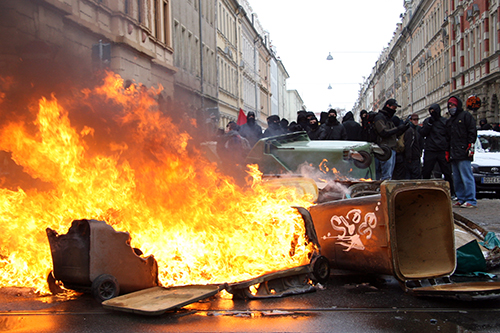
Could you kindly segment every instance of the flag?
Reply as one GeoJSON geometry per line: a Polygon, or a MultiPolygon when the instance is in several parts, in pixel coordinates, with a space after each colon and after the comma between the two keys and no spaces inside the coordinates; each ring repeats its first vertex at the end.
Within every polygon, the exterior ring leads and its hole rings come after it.
{"type": "Polygon", "coordinates": [[[237,125],[240,126],[246,123],[247,121],[246,115],[245,114],[241,108],[240,108],[238,117],[237,121],[237,125]]]}

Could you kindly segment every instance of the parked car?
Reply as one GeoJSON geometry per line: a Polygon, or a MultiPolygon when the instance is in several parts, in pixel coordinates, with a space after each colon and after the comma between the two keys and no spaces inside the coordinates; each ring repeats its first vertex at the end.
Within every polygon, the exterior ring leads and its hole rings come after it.
{"type": "Polygon", "coordinates": [[[472,167],[476,186],[476,192],[496,192],[497,195],[500,195],[500,133],[492,130],[478,130],[478,134],[475,146],[475,150],[474,159],[472,163],[472,167]]]}

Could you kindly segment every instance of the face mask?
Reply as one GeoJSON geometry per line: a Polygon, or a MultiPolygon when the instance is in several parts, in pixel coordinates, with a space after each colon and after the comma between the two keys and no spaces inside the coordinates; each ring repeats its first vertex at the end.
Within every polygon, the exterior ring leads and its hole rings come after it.
{"type": "Polygon", "coordinates": [[[457,108],[455,107],[451,108],[449,110],[450,115],[453,116],[456,114],[457,108]]]}
{"type": "Polygon", "coordinates": [[[254,124],[255,122],[255,118],[251,117],[249,118],[247,118],[247,123],[250,124],[254,124]]]}

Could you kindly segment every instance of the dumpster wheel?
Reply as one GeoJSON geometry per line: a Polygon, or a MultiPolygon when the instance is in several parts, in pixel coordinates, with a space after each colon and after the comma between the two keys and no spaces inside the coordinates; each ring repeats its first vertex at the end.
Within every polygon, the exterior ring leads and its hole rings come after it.
{"type": "Polygon", "coordinates": [[[113,275],[104,274],[99,276],[92,282],[91,291],[94,298],[99,301],[104,301],[110,299],[119,295],[119,287],[117,279],[113,275]]]}
{"type": "Polygon", "coordinates": [[[49,289],[53,295],[55,295],[64,292],[64,290],[65,289],[61,288],[61,284],[55,279],[52,269],[47,276],[47,281],[49,288],[49,289]]]}
{"type": "Polygon", "coordinates": [[[329,261],[326,257],[322,256],[317,256],[319,257],[314,258],[312,262],[311,263],[311,268],[312,272],[311,279],[315,282],[324,283],[328,281],[330,276],[330,268],[329,261]]]}

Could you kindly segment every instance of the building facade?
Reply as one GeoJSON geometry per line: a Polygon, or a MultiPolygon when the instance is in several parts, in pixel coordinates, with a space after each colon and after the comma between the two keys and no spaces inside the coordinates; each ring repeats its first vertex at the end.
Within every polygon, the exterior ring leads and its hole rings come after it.
{"type": "Polygon", "coordinates": [[[173,97],[174,75],[177,71],[173,63],[173,54],[169,0],[145,1],[89,0],[77,0],[71,1],[55,0],[49,1],[5,0],[0,2],[0,75],[5,76],[12,75],[52,89],[65,80],[84,82],[92,78],[92,73],[102,69],[108,69],[120,75],[127,83],[141,83],[147,86],[163,85],[165,97],[173,97]]]}
{"type": "Polygon", "coordinates": [[[272,50],[269,33],[265,32],[247,0],[1,0],[0,8],[0,75],[22,77],[27,83],[47,88],[49,95],[63,81],[82,82],[95,79],[94,75],[104,69],[117,73],[124,79],[125,85],[136,83],[149,87],[164,87],[158,96],[173,113],[180,109],[202,122],[215,118],[220,129],[230,121],[236,120],[240,109],[246,114],[250,111],[254,111],[261,126],[267,127],[266,118],[273,113],[287,118],[288,94],[286,90],[287,74],[283,64],[272,50]]]}
{"type": "Polygon", "coordinates": [[[218,119],[218,92],[216,50],[216,0],[170,0],[172,9],[174,64],[177,69],[175,80],[174,98],[177,103],[182,105],[203,121],[204,118],[209,118],[211,113],[215,113],[218,119]]]}
{"type": "Polygon", "coordinates": [[[482,100],[482,106],[473,113],[478,123],[480,119],[485,118],[491,123],[499,123],[498,96],[500,92],[500,58],[499,37],[500,33],[499,18],[499,0],[405,0],[405,13],[388,46],[383,51],[367,80],[362,84],[354,111],[379,109],[384,101],[389,98],[396,98],[402,106],[397,115],[404,117],[414,112],[419,114],[421,119],[427,117],[429,104],[438,103],[444,111],[449,95],[457,95],[465,102],[469,96],[476,95],[482,100]]]}

